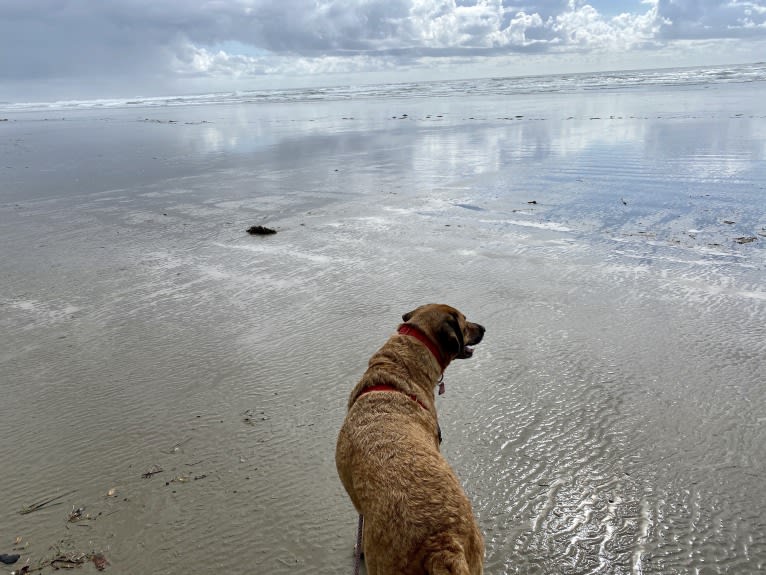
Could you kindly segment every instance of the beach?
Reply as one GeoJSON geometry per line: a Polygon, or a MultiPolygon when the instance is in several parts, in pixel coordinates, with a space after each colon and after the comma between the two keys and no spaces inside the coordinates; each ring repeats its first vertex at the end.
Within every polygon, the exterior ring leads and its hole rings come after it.
{"type": "Polygon", "coordinates": [[[766,377],[766,111],[766,81],[613,86],[606,83],[584,90],[507,93],[479,82],[450,90],[429,89],[253,101],[140,102],[121,106],[0,107],[0,389],[2,393],[0,550],[51,573],[55,557],[81,558],[103,553],[110,573],[351,573],[357,516],[335,473],[334,451],[349,392],[404,313],[425,302],[449,303],[488,329],[472,359],[453,363],[445,373],[446,393],[437,399],[444,454],[463,484],[486,540],[487,574],[757,573],[766,569],[766,377]],[[258,238],[245,231],[254,224],[274,228],[277,234],[258,238]],[[58,497],[31,512],[28,506],[58,497]]]}

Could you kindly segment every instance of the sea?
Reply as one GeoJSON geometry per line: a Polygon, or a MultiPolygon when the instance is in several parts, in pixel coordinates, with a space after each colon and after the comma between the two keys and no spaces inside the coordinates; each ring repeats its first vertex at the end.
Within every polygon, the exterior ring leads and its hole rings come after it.
{"type": "Polygon", "coordinates": [[[503,96],[574,93],[593,91],[635,89],[650,89],[656,87],[683,87],[692,88],[723,84],[745,84],[766,81],[766,62],[739,65],[619,71],[506,77],[400,83],[349,85],[292,89],[249,90],[173,96],[133,97],[104,99],[66,100],[42,102],[0,102],[0,109],[8,111],[24,111],[132,108],[158,108],[196,106],[214,104],[302,103],[307,102],[394,99],[416,99],[490,95],[503,96]]]}

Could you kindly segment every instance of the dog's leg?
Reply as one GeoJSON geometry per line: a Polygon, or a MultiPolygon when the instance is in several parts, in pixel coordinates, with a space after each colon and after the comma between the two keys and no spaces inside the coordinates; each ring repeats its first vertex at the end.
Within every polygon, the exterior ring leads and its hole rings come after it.
{"type": "Polygon", "coordinates": [[[477,575],[471,572],[462,549],[456,550],[445,549],[433,553],[426,562],[426,567],[428,575],[477,575]]]}
{"type": "Polygon", "coordinates": [[[367,548],[366,546],[368,541],[372,541],[373,537],[369,533],[371,526],[368,521],[363,520],[362,538],[361,555],[365,568],[366,575],[378,575],[379,566],[377,558],[373,550],[367,548]]]}
{"type": "Polygon", "coordinates": [[[372,558],[369,554],[365,554],[364,558],[364,562],[366,575],[378,575],[378,566],[377,561],[373,556],[372,558]]]}

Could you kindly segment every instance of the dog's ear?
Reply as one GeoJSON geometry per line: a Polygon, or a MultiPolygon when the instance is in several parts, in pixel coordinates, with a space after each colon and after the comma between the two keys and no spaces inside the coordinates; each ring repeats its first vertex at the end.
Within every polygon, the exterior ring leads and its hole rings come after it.
{"type": "Polygon", "coordinates": [[[417,308],[402,315],[402,320],[407,323],[420,308],[419,306],[418,308],[417,308]]]}
{"type": "Polygon", "coordinates": [[[435,335],[437,341],[442,348],[448,355],[456,357],[460,355],[464,348],[464,338],[457,318],[452,314],[446,314],[444,319],[441,323],[435,335]]]}

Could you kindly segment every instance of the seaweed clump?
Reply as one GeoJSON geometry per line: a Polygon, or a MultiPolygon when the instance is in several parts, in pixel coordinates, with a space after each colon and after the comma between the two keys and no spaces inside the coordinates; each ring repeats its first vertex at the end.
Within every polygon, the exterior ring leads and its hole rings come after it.
{"type": "Polygon", "coordinates": [[[273,229],[263,226],[259,225],[255,225],[248,228],[247,232],[252,235],[272,235],[277,233],[277,231],[273,229]]]}

